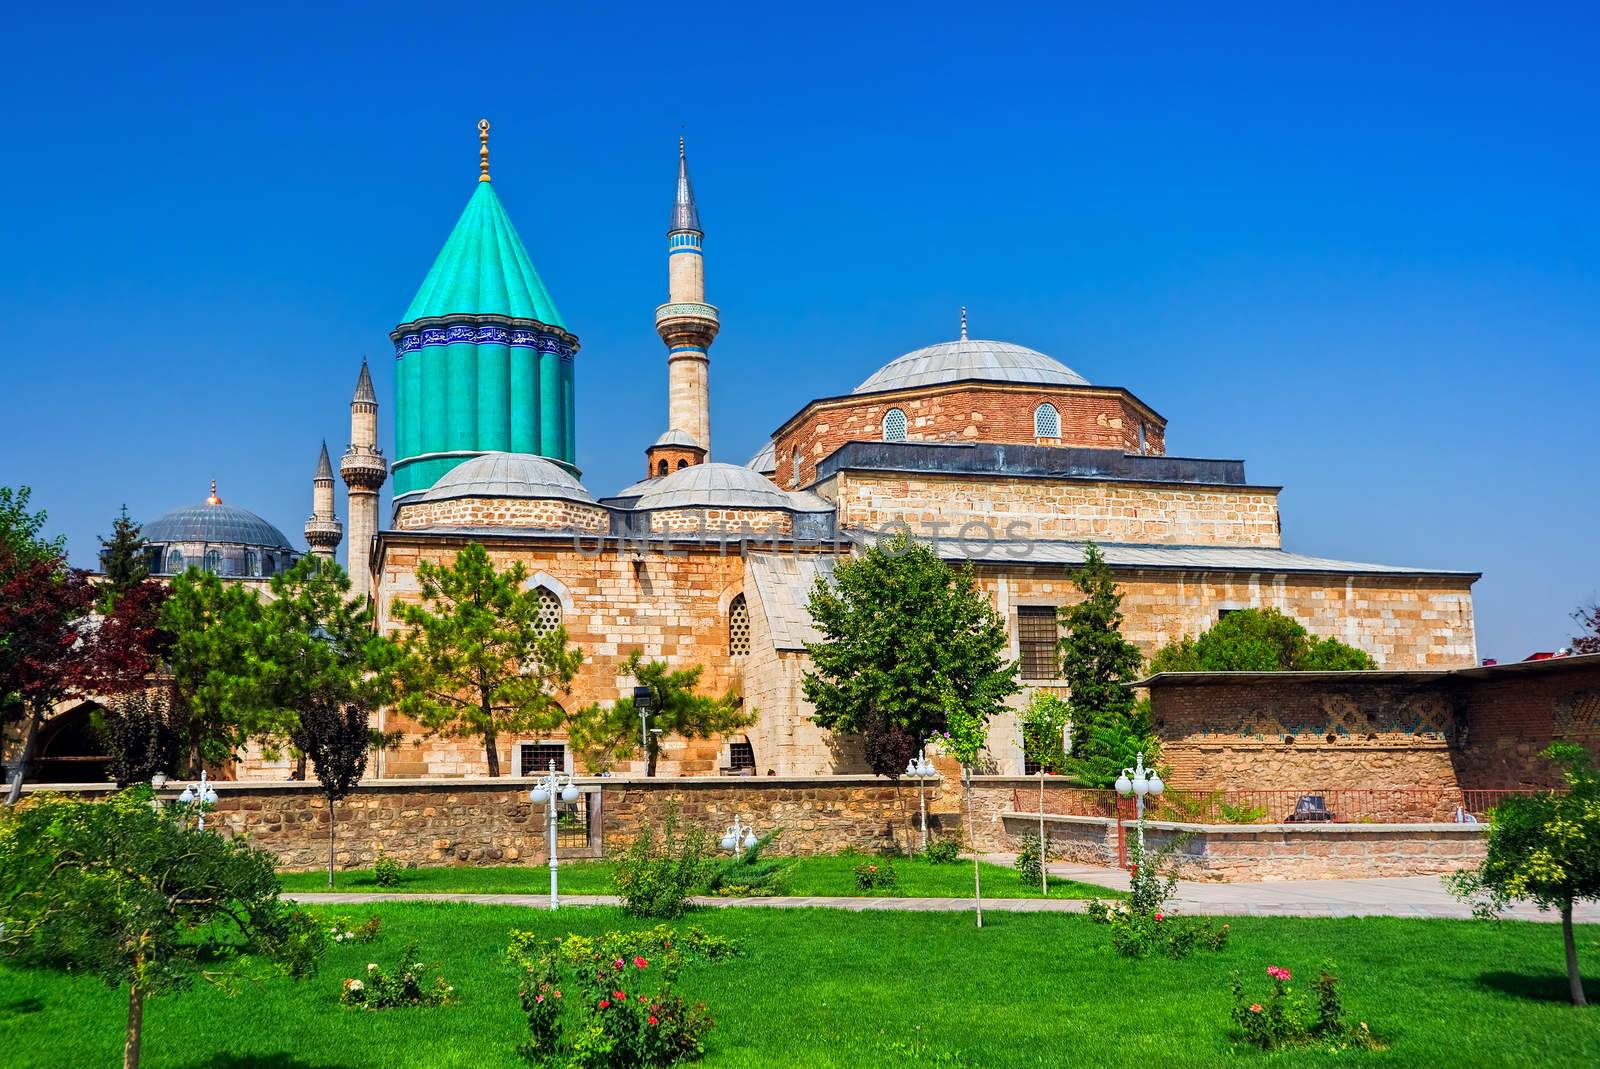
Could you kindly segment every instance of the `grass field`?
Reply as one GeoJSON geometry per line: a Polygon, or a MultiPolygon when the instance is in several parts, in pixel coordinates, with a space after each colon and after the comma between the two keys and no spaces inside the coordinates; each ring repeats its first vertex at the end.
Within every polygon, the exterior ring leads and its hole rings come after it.
{"type": "MultiPolygon", "coordinates": [[[[496,894],[519,893],[539,894],[548,892],[548,869],[543,865],[498,867],[444,866],[405,870],[399,886],[387,888],[377,886],[369,869],[336,872],[334,891],[447,892],[496,894]]],[[[971,860],[936,865],[920,859],[895,859],[898,886],[878,896],[903,897],[971,897],[973,889],[971,860]]],[[[835,855],[797,858],[788,875],[785,894],[808,897],[860,895],[852,871],[866,856],[835,855]]],[[[606,862],[568,862],[560,866],[560,889],[567,894],[611,894],[611,865],[606,862]]],[[[983,863],[979,866],[986,898],[1039,898],[1038,884],[1023,880],[1013,868],[983,863]]],[[[1069,880],[1051,878],[1049,896],[1063,898],[1121,897],[1106,889],[1069,880]]],[[[281,878],[286,891],[327,891],[326,872],[284,873],[281,878]]]]}
{"type": "MultiPolygon", "coordinates": [[[[968,914],[763,910],[703,910],[687,921],[744,940],[746,955],[730,963],[691,965],[681,978],[684,993],[708,1003],[717,1021],[703,1066],[815,1069],[1011,1067],[1368,1066],[1592,1066],[1600,1063],[1600,1009],[1578,1010],[1565,1004],[1558,929],[1550,925],[1511,922],[1238,918],[1227,950],[1181,962],[1125,960],[1109,952],[1103,929],[1076,915],[992,914],[979,932],[968,914]],[[1269,1056],[1230,1049],[1228,975],[1237,968],[1263,993],[1267,964],[1286,965],[1305,977],[1330,956],[1337,962],[1348,1009],[1368,1023],[1389,1049],[1368,1053],[1303,1051],[1269,1056]]],[[[277,980],[230,999],[207,987],[150,1002],[146,1007],[145,1065],[151,1069],[515,1069],[523,1026],[512,977],[498,961],[509,930],[521,926],[554,935],[634,924],[611,909],[536,910],[459,904],[385,903],[373,908],[386,922],[376,943],[332,947],[319,974],[301,985],[277,980]],[[388,966],[411,937],[457,988],[461,1003],[446,1008],[366,1013],[342,1009],[336,1001],[341,982],[375,960],[388,966]]],[[[125,995],[92,979],[0,970],[0,1064],[9,1069],[75,1069],[119,1064],[125,995]]],[[[1591,964],[1600,953],[1600,927],[1579,931],[1591,964]]]]}

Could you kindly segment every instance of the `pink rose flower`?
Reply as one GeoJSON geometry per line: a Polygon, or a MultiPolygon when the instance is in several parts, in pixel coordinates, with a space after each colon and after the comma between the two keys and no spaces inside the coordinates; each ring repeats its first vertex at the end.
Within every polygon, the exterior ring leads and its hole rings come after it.
{"type": "Polygon", "coordinates": [[[1249,1008],[1251,1013],[1262,1013],[1262,1006],[1258,1003],[1254,1003],[1249,1008]]]}

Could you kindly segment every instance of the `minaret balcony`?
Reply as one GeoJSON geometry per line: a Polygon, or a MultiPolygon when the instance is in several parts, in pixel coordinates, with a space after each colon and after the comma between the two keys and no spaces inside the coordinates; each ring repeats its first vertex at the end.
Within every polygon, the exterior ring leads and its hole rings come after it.
{"type": "Polygon", "coordinates": [[[708,325],[713,335],[719,324],[718,308],[709,304],[689,302],[665,303],[656,309],[655,320],[658,331],[669,329],[682,325],[708,325]]]}
{"type": "Polygon", "coordinates": [[[387,478],[388,467],[381,451],[368,447],[358,447],[352,446],[342,458],[340,464],[340,474],[349,488],[375,491],[381,488],[387,478]]]}
{"type": "Polygon", "coordinates": [[[304,526],[304,536],[308,544],[313,547],[336,547],[343,537],[343,526],[337,519],[324,519],[313,516],[304,526]]]}

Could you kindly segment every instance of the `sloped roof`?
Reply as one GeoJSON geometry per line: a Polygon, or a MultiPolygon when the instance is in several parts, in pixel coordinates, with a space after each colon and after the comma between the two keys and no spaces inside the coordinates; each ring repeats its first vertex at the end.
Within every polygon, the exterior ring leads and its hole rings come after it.
{"type": "Polygon", "coordinates": [[[480,182],[405,314],[403,322],[453,315],[497,315],[530,320],[565,329],[564,323],[491,182],[480,182]]]}
{"type": "Polygon", "coordinates": [[[750,553],[746,561],[746,580],[755,587],[759,603],[776,649],[790,651],[804,650],[806,644],[822,640],[806,607],[811,592],[819,578],[831,580],[837,558],[827,555],[800,555],[769,553],[750,553]]]}

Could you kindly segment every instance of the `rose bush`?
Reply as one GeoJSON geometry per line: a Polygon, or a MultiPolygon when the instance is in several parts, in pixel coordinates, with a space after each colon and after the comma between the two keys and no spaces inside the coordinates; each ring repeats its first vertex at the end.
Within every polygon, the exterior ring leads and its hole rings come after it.
{"type": "Polygon", "coordinates": [[[1292,971],[1283,967],[1269,964],[1265,971],[1272,983],[1272,991],[1262,1000],[1251,1000],[1238,973],[1234,973],[1231,985],[1235,1003],[1231,1017],[1245,1043],[1265,1051],[1298,1046],[1326,1045],[1330,1051],[1349,1049],[1377,1049],[1381,1046],[1372,1035],[1365,1020],[1352,1025],[1346,1020],[1335,977],[1330,964],[1324,966],[1314,984],[1312,998],[1296,993],[1292,985],[1292,971]]]}

